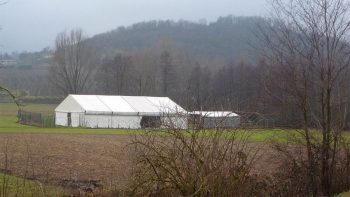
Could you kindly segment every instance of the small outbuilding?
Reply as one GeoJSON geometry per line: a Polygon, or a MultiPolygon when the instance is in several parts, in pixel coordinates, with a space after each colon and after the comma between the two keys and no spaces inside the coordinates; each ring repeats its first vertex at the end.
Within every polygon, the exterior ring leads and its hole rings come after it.
{"type": "Polygon", "coordinates": [[[202,128],[236,128],[240,126],[240,116],[237,114],[233,112],[229,111],[195,111],[190,113],[191,118],[191,122],[192,124],[197,125],[202,128]]]}
{"type": "Polygon", "coordinates": [[[58,126],[77,127],[96,128],[123,128],[134,129],[154,127],[168,127],[180,129],[187,129],[187,112],[183,108],[167,97],[156,97],[134,96],[114,96],[92,95],[69,95],[55,110],[55,124],[58,126]]]}

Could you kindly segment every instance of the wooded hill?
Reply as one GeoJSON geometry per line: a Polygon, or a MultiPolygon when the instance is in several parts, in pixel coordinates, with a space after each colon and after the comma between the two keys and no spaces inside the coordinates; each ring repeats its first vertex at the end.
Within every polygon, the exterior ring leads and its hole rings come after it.
{"type": "MultiPolygon", "coordinates": [[[[133,72],[143,73],[152,72],[160,72],[157,68],[160,63],[160,57],[163,52],[168,52],[175,67],[181,78],[177,79],[179,81],[187,80],[189,73],[198,66],[208,69],[206,72],[213,74],[223,67],[233,63],[245,62],[249,62],[257,60],[257,53],[252,46],[259,45],[255,35],[258,25],[264,22],[264,18],[254,17],[242,17],[228,16],[219,18],[214,22],[208,23],[204,21],[199,22],[181,21],[152,21],[139,23],[126,27],[120,27],[105,33],[99,34],[87,39],[88,44],[95,50],[100,61],[95,63],[94,68],[99,70],[104,59],[112,59],[118,54],[122,54],[126,56],[132,56],[133,72]]],[[[47,96],[59,94],[54,89],[50,88],[49,83],[41,83],[41,81],[48,79],[45,69],[50,67],[53,63],[52,58],[53,49],[46,48],[38,52],[26,52],[9,54],[2,54],[0,58],[13,58],[18,65],[8,66],[0,73],[0,81],[8,87],[17,91],[23,91],[30,95],[37,96],[47,96]],[[33,83],[26,83],[29,81],[33,83]]],[[[93,88],[89,90],[93,92],[96,85],[92,84],[93,88]]],[[[158,94],[154,92],[148,92],[149,95],[158,94]]],[[[98,78],[92,77],[91,80],[99,80],[98,78]]]]}
{"type": "Polygon", "coordinates": [[[128,27],[120,27],[114,30],[92,37],[89,41],[96,48],[99,53],[109,55],[113,55],[117,52],[132,52],[164,44],[164,42],[172,42],[178,47],[184,49],[193,56],[210,58],[217,57],[223,57],[229,61],[236,61],[241,58],[252,58],[254,51],[252,45],[256,45],[257,40],[255,35],[258,25],[265,21],[263,18],[255,17],[240,17],[229,16],[225,17],[220,17],[217,21],[210,23],[201,22],[196,23],[182,20],[178,21],[151,21],[138,23],[128,27]]]}

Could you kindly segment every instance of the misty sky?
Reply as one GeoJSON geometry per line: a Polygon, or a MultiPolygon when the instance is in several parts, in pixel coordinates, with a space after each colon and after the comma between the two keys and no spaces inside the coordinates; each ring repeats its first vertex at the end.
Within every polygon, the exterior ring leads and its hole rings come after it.
{"type": "Polygon", "coordinates": [[[52,46],[57,33],[74,28],[79,27],[83,29],[89,36],[114,29],[119,26],[123,25],[127,26],[137,22],[159,19],[172,19],[176,20],[181,19],[196,21],[200,19],[206,19],[210,21],[216,20],[218,16],[237,15],[235,16],[265,15],[267,8],[265,0],[7,0],[7,4],[0,6],[0,26],[3,28],[0,32],[0,52],[25,51],[37,51],[47,46],[52,46]]]}

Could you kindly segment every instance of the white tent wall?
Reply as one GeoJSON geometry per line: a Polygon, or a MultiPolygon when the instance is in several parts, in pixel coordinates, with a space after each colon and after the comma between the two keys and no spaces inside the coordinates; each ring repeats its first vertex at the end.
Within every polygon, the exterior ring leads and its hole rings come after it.
{"type": "Polygon", "coordinates": [[[94,128],[109,128],[109,127],[111,124],[111,120],[110,116],[106,115],[95,115],[85,114],[81,120],[82,120],[81,124],[83,127],[94,128]]]}
{"type": "Polygon", "coordinates": [[[71,126],[74,127],[79,127],[80,125],[80,117],[82,113],[71,113],[71,126]]]}
{"type": "Polygon", "coordinates": [[[120,128],[133,129],[137,129],[141,128],[140,124],[141,120],[141,116],[128,116],[108,115],[90,114],[86,114],[83,119],[80,125],[84,127],[93,128],[120,128]]]}
{"type": "Polygon", "coordinates": [[[119,128],[136,129],[140,129],[141,127],[140,122],[141,124],[141,118],[143,117],[137,116],[112,116],[113,122],[113,128],[119,128]]]}
{"type": "Polygon", "coordinates": [[[62,112],[56,112],[55,115],[55,124],[58,126],[68,126],[68,113],[62,112]]]}
{"type": "Polygon", "coordinates": [[[71,113],[71,125],[68,125],[68,114],[70,113],[64,112],[56,112],[55,115],[55,124],[59,126],[66,126],[79,127],[80,125],[80,116],[83,114],[81,113],[71,113]]]}
{"type": "MultiPolygon", "coordinates": [[[[93,128],[115,128],[136,129],[140,129],[141,127],[141,122],[142,116],[130,116],[108,115],[99,115],[85,114],[83,120],[84,118],[83,122],[81,122],[80,126],[84,127],[93,128]]],[[[162,125],[163,128],[187,129],[187,118],[182,116],[183,117],[161,117],[162,125]]]]}
{"type": "Polygon", "coordinates": [[[72,95],[70,95],[65,99],[64,99],[60,105],[55,109],[55,124],[58,126],[66,126],[79,127],[80,125],[80,117],[84,110],[80,104],[76,101],[72,95]],[[71,125],[69,125],[68,117],[70,113],[71,121],[71,125]]]}

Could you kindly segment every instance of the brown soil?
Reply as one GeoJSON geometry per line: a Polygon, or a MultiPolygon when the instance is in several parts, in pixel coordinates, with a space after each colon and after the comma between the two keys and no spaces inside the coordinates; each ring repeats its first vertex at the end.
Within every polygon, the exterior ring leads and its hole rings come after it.
{"type": "MultiPolygon", "coordinates": [[[[0,169],[9,171],[8,172],[17,176],[38,180],[42,182],[56,185],[60,185],[68,183],[77,184],[77,182],[96,181],[100,183],[106,188],[110,188],[116,186],[121,189],[127,185],[130,175],[132,164],[132,154],[127,145],[131,142],[133,136],[103,135],[68,135],[46,134],[0,134],[0,169]]],[[[254,172],[261,173],[270,173],[276,166],[273,161],[274,154],[268,146],[263,144],[254,144],[253,146],[259,149],[256,166],[254,168],[254,172]]]]}
{"type": "Polygon", "coordinates": [[[71,180],[100,181],[104,186],[115,185],[122,187],[126,185],[130,174],[130,167],[131,158],[126,147],[132,138],[131,136],[93,135],[58,135],[36,134],[0,134],[0,169],[5,170],[17,176],[33,179],[52,184],[59,184],[63,181],[71,180]]]}

